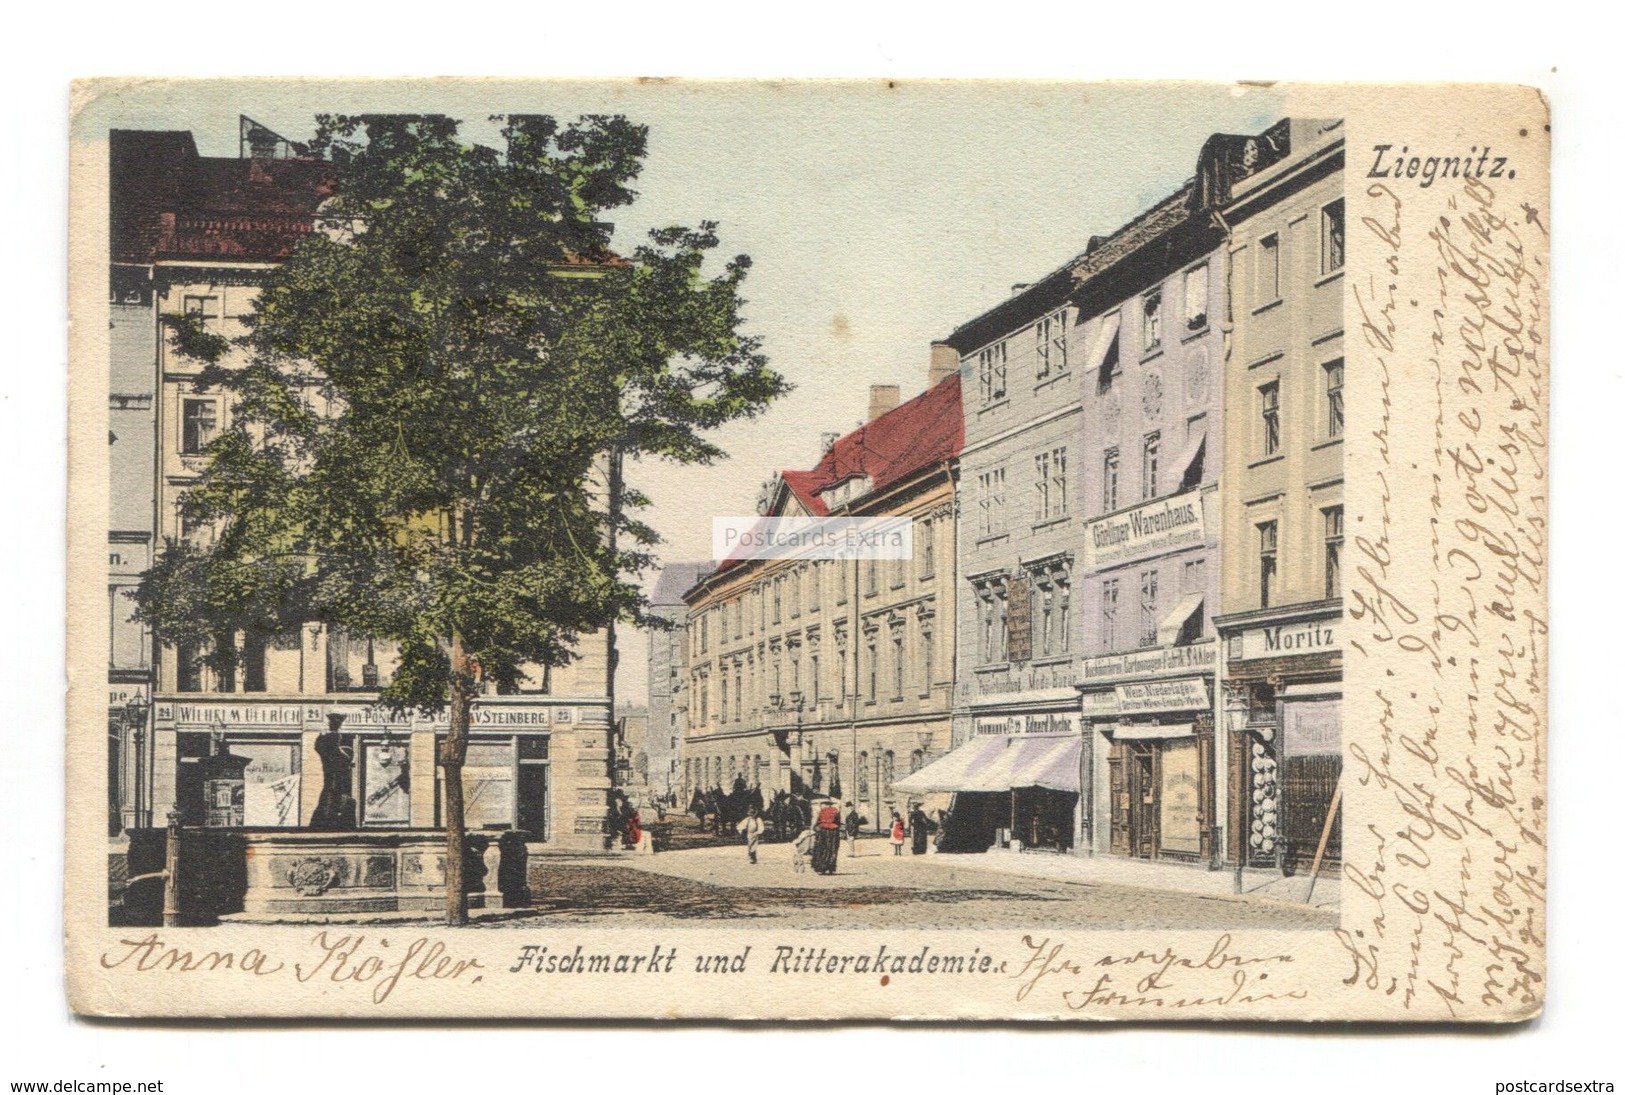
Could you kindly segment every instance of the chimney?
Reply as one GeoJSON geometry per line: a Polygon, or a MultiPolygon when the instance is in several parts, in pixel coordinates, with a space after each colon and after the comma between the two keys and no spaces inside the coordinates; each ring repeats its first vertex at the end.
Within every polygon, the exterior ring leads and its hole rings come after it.
{"type": "Polygon", "coordinates": [[[959,354],[951,345],[944,342],[932,342],[927,385],[928,390],[959,371],[959,354]]]}
{"type": "Polygon", "coordinates": [[[872,421],[898,406],[900,399],[900,389],[898,385],[870,385],[870,400],[867,421],[872,421]]]}

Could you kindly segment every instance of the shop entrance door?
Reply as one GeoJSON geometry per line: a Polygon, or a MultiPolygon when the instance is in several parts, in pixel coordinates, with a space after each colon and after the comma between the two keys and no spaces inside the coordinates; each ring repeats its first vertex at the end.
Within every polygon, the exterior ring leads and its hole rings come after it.
{"type": "Polygon", "coordinates": [[[1158,829],[1157,790],[1155,754],[1151,745],[1137,742],[1129,746],[1129,777],[1132,855],[1137,858],[1148,859],[1154,858],[1158,842],[1158,829]]]}

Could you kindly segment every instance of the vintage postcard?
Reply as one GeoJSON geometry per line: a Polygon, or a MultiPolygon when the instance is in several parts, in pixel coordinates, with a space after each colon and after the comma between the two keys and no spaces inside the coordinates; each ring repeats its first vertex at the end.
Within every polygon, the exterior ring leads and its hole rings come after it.
{"type": "Polygon", "coordinates": [[[67,982],[76,1012],[115,1016],[1516,1022],[1539,1014],[1545,995],[1549,114],[1541,94],[1525,87],[874,82],[220,81],[82,82],[72,116],[67,982]]]}

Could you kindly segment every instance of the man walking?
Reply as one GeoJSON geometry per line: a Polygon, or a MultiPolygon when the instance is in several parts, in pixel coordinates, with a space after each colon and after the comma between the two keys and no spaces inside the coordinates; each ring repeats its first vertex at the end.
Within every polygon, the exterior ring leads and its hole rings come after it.
{"type": "Polygon", "coordinates": [[[758,861],[758,845],[764,826],[756,807],[752,805],[749,809],[747,816],[738,823],[737,829],[746,842],[749,862],[755,865],[758,861]]]}
{"type": "Polygon", "coordinates": [[[863,823],[862,819],[852,802],[847,802],[846,806],[847,812],[844,819],[845,830],[847,837],[849,856],[857,856],[857,839],[863,823]]]}

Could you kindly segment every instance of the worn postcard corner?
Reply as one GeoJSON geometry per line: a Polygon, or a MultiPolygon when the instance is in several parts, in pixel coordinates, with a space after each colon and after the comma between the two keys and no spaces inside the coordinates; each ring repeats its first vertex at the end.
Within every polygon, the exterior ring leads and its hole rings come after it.
{"type": "Polygon", "coordinates": [[[67,985],[75,1012],[119,1016],[1519,1022],[1539,1014],[1545,994],[1549,107],[1526,86],[280,80],[80,80],[72,106],[67,985]]]}

